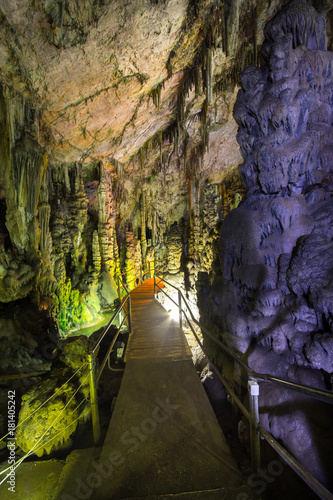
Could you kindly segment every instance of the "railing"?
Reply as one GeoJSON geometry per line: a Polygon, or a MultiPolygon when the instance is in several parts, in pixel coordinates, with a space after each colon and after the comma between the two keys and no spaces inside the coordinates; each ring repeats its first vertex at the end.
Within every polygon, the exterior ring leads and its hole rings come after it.
{"type": "Polygon", "coordinates": [[[90,372],[90,397],[92,417],[93,436],[95,445],[99,444],[100,438],[100,427],[97,390],[98,382],[110,355],[121,330],[121,329],[127,319],[127,327],[129,332],[131,332],[131,297],[126,288],[127,294],[120,304],[107,326],[96,341],[88,356],[90,372]],[[120,319],[120,324],[100,365],[96,371],[96,354],[105,336],[115,321],[123,310],[125,313],[123,319],[120,319]]]}
{"type": "Polygon", "coordinates": [[[241,360],[239,356],[231,350],[211,333],[208,329],[201,324],[195,319],[189,306],[181,291],[175,286],[159,276],[157,278],[178,291],[178,303],[160,286],[156,280],[156,275],[154,275],[154,296],[156,296],[156,290],[161,291],[179,308],[179,325],[182,330],[183,316],[185,318],[192,332],[201,348],[205,352],[204,347],[193,327],[187,313],[183,307],[183,303],[191,316],[191,320],[232,359],[236,362],[246,371],[248,378],[248,386],[250,407],[250,411],[247,410],[233,390],[228,382],[218,368],[209,358],[206,353],[207,358],[225,387],[241,411],[250,423],[251,462],[253,470],[260,476],[261,472],[260,463],[260,436],[262,436],[269,444],[283,459],[322,500],[333,500],[333,495],[315,478],[265,429],[260,425],[259,416],[259,382],[268,382],[291,389],[327,403],[333,404],[333,392],[295,383],[281,378],[255,372],[241,360]]]}
{"type": "MultiPolygon", "coordinates": [[[[135,281],[138,285],[147,279],[152,278],[156,271],[156,264],[162,261],[166,262],[166,258],[161,258],[163,259],[159,259],[152,261],[148,261],[147,263],[141,264],[130,269],[124,272],[118,276],[118,294],[120,301],[124,294],[124,290],[128,288],[133,289],[131,284],[135,281]],[[129,274],[133,274],[133,271],[139,270],[133,278],[128,281],[126,276],[129,274]],[[124,283],[125,280],[126,286],[124,283]]],[[[162,269],[159,266],[158,270],[162,269]]],[[[164,264],[162,267],[166,266],[164,264]]]]}
{"type": "Polygon", "coordinates": [[[199,254],[194,252],[188,252],[187,254],[187,258],[190,259],[192,259],[195,263],[198,259],[199,254]]]}
{"type": "Polygon", "coordinates": [[[139,278],[135,277],[124,285],[123,276],[136,269],[140,269],[139,280],[140,284],[147,279],[151,278],[152,272],[161,271],[165,266],[165,259],[158,259],[153,262],[153,270],[150,263],[137,266],[128,271],[118,276],[118,294],[121,302],[108,324],[95,343],[88,356],[90,372],[90,397],[92,417],[93,436],[95,445],[99,444],[100,438],[100,427],[97,390],[98,382],[107,362],[120,333],[121,329],[126,321],[129,334],[131,331],[131,302],[130,291],[128,287],[131,282],[139,278]],[[121,314],[123,310],[124,314],[123,319],[120,319],[120,325],[117,330],[97,371],[96,360],[97,353],[102,341],[109,330],[116,320],[121,314]],[[164,260],[163,264],[156,268],[156,263],[164,260]],[[148,270],[144,271],[144,267],[148,267],[148,270]],[[126,296],[122,297],[124,291],[126,296]]]}

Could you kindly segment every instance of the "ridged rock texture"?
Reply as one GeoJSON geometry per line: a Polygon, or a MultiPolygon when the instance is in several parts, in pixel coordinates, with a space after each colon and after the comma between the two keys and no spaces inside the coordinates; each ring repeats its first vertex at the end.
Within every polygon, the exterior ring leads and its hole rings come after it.
{"type": "MultiPolygon", "coordinates": [[[[255,371],[275,375],[322,388],[331,388],[333,367],[333,129],[333,53],[326,50],[325,18],[304,0],[289,2],[265,27],[265,41],[262,48],[265,64],[260,67],[251,65],[241,75],[242,86],[234,108],[234,116],[239,126],[237,138],[244,158],[240,170],[248,191],[240,205],[226,216],[222,226],[219,251],[220,273],[211,286],[203,281],[199,294],[202,316],[208,325],[220,335],[226,343],[237,350],[255,371]]],[[[263,425],[285,444],[300,461],[320,479],[327,482],[332,463],[331,407],[264,383],[261,400],[263,425]],[[283,406],[288,406],[288,414],[284,415],[283,406]]],[[[233,385],[242,384],[235,368],[233,385]]],[[[229,361],[229,372],[230,377],[233,369],[229,361]]]]}

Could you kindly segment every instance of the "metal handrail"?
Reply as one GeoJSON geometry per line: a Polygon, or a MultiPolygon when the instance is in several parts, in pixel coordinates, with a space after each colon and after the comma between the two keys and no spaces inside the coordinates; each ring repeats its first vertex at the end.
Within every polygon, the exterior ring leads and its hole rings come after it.
{"type": "MultiPolygon", "coordinates": [[[[156,271],[156,263],[162,261],[166,261],[166,258],[160,258],[162,259],[157,259],[153,261],[149,261],[134,267],[122,273],[117,277],[118,281],[118,295],[121,300],[121,286],[126,289],[126,292],[129,293],[124,284],[122,277],[135,270],[143,268],[147,266],[149,267],[145,272],[140,271],[140,276],[135,276],[130,280],[125,282],[128,287],[133,281],[139,280],[140,284],[148,278],[143,278],[147,275],[149,275],[148,279],[152,279],[152,275],[151,262],[155,263],[154,264],[154,268],[153,273],[154,275],[156,271]]],[[[163,266],[157,269],[160,270],[163,266]]]]}
{"type": "MultiPolygon", "coordinates": [[[[187,303],[185,298],[181,291],[175,286],[163,279],[164,282],[178,291],[181,295],[182,299],[186,305],[193,321],[203,331],[231,357],[251,376],[251,379],[262,382],[266,381],[292,389],[296,391],[301,392],[320,400],[326,402],[333,404],[333,393],[332,391],[317,389],[310,386],[295,383],[282,378],[276,377],[266,374],[258,373],[251,369],[247,364],[242,361],[240,357],[218,339],[214,335],[210,333],[208,329],[194,318],[193,314],[187,303]]],[[[178,307],[178,304],[161,288],[157,285],[159,289],[163,291],[174,304],[178,307]]],[[[185,315],[185,312],[182,308],[182,311],[185,315]]]]}
{"type": "Polygon", "coordinates": [[[181,290],[163,278],[159,277],[159,279],[173,288],[178,291],[178,305],[165,290],[156,283],[156,273],[154,276],[154,296],[159,288],[179,309],[179,325],[182,330],[182,314],[183,314],[195,337],[198,343],[205,353],[205,349],[201,341],[198,337],[182,305],[184,303],[191,316],[192,321],[212,340],[223,349],[223,351],[242,367],[248,373],[248,385],[250,405],[250,411],[248,411],[233,390],[223,375],[206,353],[207,358],[211,365],[239,408],[250,423],[251,453],[251,460],[254,471],[260,476],[261,472],[260,465],[260,434],[270,445],[319,497],[323,500],[333,500],[333,495],[296,460],[282,445],[278,443],[270,433],[259,424],[259,386],[258,382],[270,382],[274,384],[286,387],[295,391],[304,393],[311,397],[328,403],[333,404],[333,392],[314,388],[310,386],[299,384],[280,378],[265,374],[258,373],[253,370],[241,360],[239,356],[208,331],[207,328],[202,325],[195,319],[191,310],[181,290]]]}
{"type": "Polygon", "coordinates": [[[131,298],[126,286],[123,285],[126,291],[126,295],[123,299],[104,330],[97,339],[88,355],[88,359],[90,372],[90,398],[92,417],[92,421],[94,444],[97,445],[100,440],[100,425],[98,404],[97,385],[104,368],[120,332],[122,327],[127,319],[128,332],[131,332],[131,298]],[[96,358],[98,349],[100,346],[103,339],[123,309],[125,313],[124,317],[114,336],[98,370],[96,368],[96,358]]]}

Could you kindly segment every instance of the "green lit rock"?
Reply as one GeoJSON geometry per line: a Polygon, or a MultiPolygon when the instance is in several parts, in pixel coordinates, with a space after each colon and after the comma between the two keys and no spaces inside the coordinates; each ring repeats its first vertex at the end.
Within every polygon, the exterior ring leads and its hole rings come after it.
{"type": "MultiPolygon", "coordinates": [[[[86,397],[89,392],[89,378],[88,376],[89,372],[87,363],[88,355],[93,344],[93,341],[83,335],[62,340],[58,346],[58,350],[60,353],[59,360],[75,372],[80,368],[81,368],[77,374],[75,380],[78,380],[81,386],[80,390],[86,397]]],[[[86,420],[86,414],[82,413],[81,412],[80,419],[86,420]]]]}
{"type": "Polygon", "coordinates": [[[90,405],[87,399],[89,392],[89,373],[87,361],[87,355],[90,349],[90,341],[83,336],[63,340],[59,345],[59,360],[62,366],[56,368],[51,371],[49,378],[33,386],[22,398],[22,406],[19,414],[18,427],[16,434],[17,444],[25,453],[31,450],[39,456],[71,446],[71,437],[80,423],[85,423],[90,417],[90,405]]]}
{"type": "Polygon", "coordinates": [[[35,280],[35,271],[31,266],[21,261],[13,260],[13,259],[9,252],[2,251],[0,254],[0,302],[8,302],[26,297],[32,290],[35,280]]]}
{"type": "Polygon", "coordinates": [[[74,395],[75,389],[73,385],[67,384],[59,390],[60,380],[54,377],[38,384],[22,397],[22,406],[19,415],[19,426],[16,433],[17,444],[25,453],[31,450],[40,457],[44,454],[50,454],[52,450],[56,450],[65,446],[69,446],[71,442],[70,437],[75,430],[77,426],[78,411],[75,409],[78,403],[74,395]],[[54,395],[57,389],[58,393],[54,395]]]}
{"type": "Polygon", "coordinates": [[[66,279],[66,282],[60,282],[54,297],[55,305],[53,313],[63,336],[67,336],[70,332],[97,322],[101,320],[100,312],[101,308],[100,301],[97,292],[97,286],[94,281],[85,283],[82,290],[72,288],[70,279],[66,279]]]}

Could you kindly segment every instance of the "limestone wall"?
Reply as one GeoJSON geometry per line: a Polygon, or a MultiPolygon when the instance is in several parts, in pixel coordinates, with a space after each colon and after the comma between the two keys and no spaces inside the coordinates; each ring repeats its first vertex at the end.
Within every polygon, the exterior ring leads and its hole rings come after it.
{"type": "MultiPolygon", "coordinates": [[[[252,369],[322,388],[332,389],[333,355],[333,233],[333,128],[332,71],[333,53],[326,50],[325,18],[304,1],[297,0],[291,2],[266,25],[263,49],[265,63],[262,67],[250,66],[241,75],[242,85],[234,109],[234,117],[239,125],[238,138],[244,160],[240,170],[247,188],[245,199],[225,217],[220,236],[220,274],[211,285],[203,280],[199,295],[202,317],[208,326],[229,345],[238,351],[252,369]]],[[[328,450],[332,443],[332,435],[327,427],[331,408],[295,396],[288,391],[264,386],[261,400],[263,424],[321,479],[327,482],[326,465],[320,466],[317,456],[321,448],[322,460],[329,468],[328,450]],[[318,412],[325,416],[325,424],[317,419],[318,412]],[[323,437],[319,431],[321,424],[325,430],[323,437]]],[[[242,393],[243,380],[238,370],[209,344],[209,348],[219,360],[234,386],[242,393]]]]}

